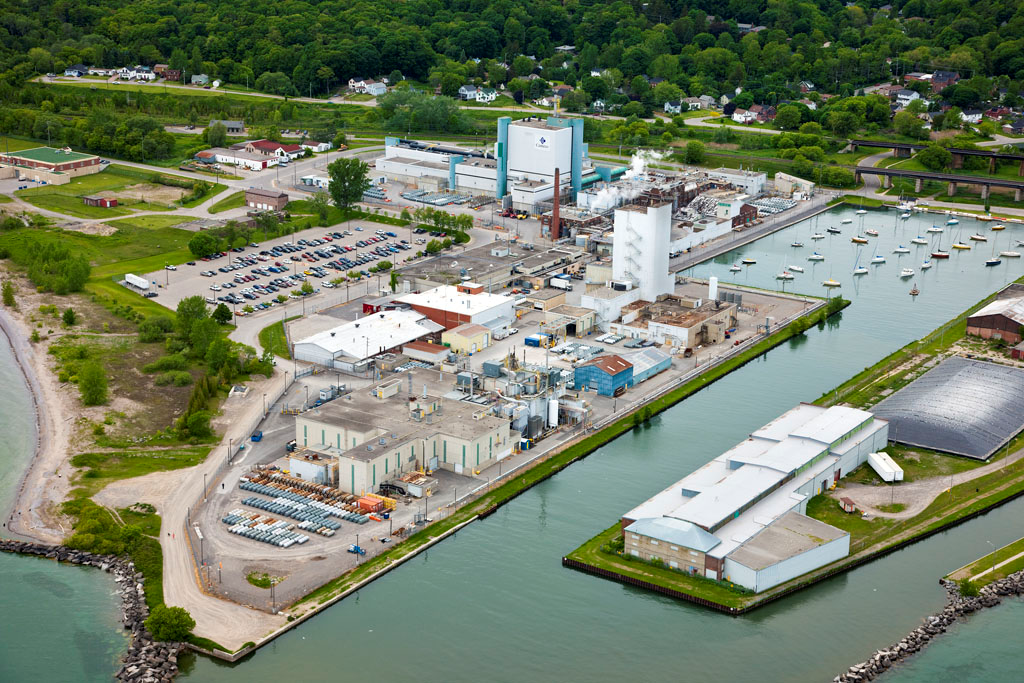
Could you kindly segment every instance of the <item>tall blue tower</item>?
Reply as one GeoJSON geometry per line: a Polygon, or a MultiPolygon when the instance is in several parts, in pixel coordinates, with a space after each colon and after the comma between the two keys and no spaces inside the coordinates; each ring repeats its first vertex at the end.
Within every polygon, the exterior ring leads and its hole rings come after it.
{"type": "Polygon", "coordinates": [[[497,144],[496,152],[497,160],[496,196],[500,201],[507,193],[508,151],[508,129],[512,119],[509,117],[502,117],[497,120],[498,125],[497,144]]]}

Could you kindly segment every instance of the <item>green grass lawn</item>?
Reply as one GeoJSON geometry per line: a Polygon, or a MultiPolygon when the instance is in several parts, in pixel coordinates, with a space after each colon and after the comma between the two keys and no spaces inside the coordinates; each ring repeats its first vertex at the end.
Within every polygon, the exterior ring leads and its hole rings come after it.
{"type": "Polygon", "coordinates": [[[134,506],[116,509],[118,514],[124,522],[126,526],[131,525],[138,525],[145,535],[154,537],[158,537],[160,532],[161,520],[159,514],[140,511],[134,506]]]}
{"type": "Polygon", "coordinates": [[[245,206],[245,191],[240,191],[231,194],[223,198],[214,204],[208,209],[209,213],[213,214],[245,206]]]}
{"type": "MultiPolygon", "coordinates": [[[[953,572],[946,576],[956,579],[965,577],[970,578],[983,571],[990,570],[995,565],[1019,554],[1024,552],[1024,538],[1021,538],[988,554],[953,572]]],[[[1000,576],[992,577],[993,572],[989,571],[987,575],[982,578],[983,585],[1000,576]]],[[[997,570],[1005,575],[1014,571],[1006,572],[1008,565],[997,570]]]]}
{"type": "MultiPolygon", "coordinates": [[[[910,482],[932,477],[945,476],[971,470],[984,465],[981,461],[946,454],[922,448],[909,447],[893,443],[884,449],[904,471],[904,482],[910,482]]],[[[883,485],[882,481],[870,466],[866,463],[844,476],[843,480],[869,485],[883,485]]]]}
{"type": "Polygon", "coordinates": [[[291,359],[284,328],[284,323],[295,319],[302,316],[294,316],[281,321],[275,322],[260,330],[258,337],[260,345],[265,351],[270,351],[275,355],[287,359],[291,359]]]}
{"type": "Polygon", "coordinates": [[[46,144],[31,140],[18,138],[9,136],[0,136],[0,151],[21,151],[27,149],[32,149],[46,144]]]}
{"type": "Polygon", "coordinates": [[[159,471],[174,470],[193,466],[203,462],[212,447],[208,445],[201,445],[159,450],[131,450],[112,452],[81,453],[72,457],[71,464],[82,471],[73,476],[72,483],[78,487],[73,493],[77,497],[90,497],[110,483],[120,480],[132,478],[159,471]]]}
{"type": "Polygon", "coordinates": [[[13,198],[11,196],[7,195],[0,194],[0,203],[9,203],[13,202],[13,198]]]}

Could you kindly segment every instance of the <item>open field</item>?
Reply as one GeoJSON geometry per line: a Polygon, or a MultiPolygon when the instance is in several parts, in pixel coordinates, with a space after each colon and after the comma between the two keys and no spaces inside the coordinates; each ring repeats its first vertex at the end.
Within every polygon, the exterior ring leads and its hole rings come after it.
{"type": "Polygon", "coordinates": [[[92,452],[75,455],[71,461],[72,465],[82,470],[72,482],[78,486],[74,494],[86,497],[91,496],[113,481],[137,477],[154,472],[171,470],[194,466],[205,459],[210,449],[210,445],[200,445],[158,449],[148,448],[140,450],[130,450],[111,452],[92,452]]]}
{"type": "Polygon", "coordinates": [[[955,580],[974,577],[984,572],[988,572],[978,580],[981,586],[1010,574],[1024,567],[1024,557],[1016,558],[1016,556],[1024,553],[1024,538],[1021,538],[986,555],[973,562],[950,573],[945,577],[955,580]],[[1015,561],[996,569],[992,569],[997,565],[1011,559],[1015,557],[1015,561]]]}
{"type": "Polygon", "coordinates": [[[296,319],[300,316],[294,316],[271,324],[261,330],[258,335],[259,342],[264,351],[269,351],[276,356],[291,360],[290,352],[283,324],[296,319]]]}

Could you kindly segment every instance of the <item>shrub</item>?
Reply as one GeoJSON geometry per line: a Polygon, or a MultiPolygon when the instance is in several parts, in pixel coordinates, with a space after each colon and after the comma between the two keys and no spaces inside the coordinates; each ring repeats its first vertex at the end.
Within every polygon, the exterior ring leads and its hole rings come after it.
{"type": "Polygon", "coordinates": [[[185,370],[188,366],[188,360],[182,355],[176,354],[162,357],[142,367],[144,372],[149,373],[185,370]]]}
{"type": "Polygon", "coordinates": [[[190,373],[186,371],[176,370],[171,370],[160,374],[155,378],[154,383],[158,386],[165,386],[173,384],[175,386],[186,386],[192,383],[192,377],[190,373]]]}
{"type": "Polygon", "coordinates": [[[144,625],[157,641],[182,641],[187,639],[195,626],[195,621],[186,610],[180,607],[169,607],[165,605],[157,605],[146,620],[144,625]]]}
{"type": "Polygon", "coordinates": [[[107,402],[107,377],[102,367],[97,362],[88,362],[83,365],[79,371],[79,389],[82,402],[87,406],[100,405],[107,402]]]}
{"type": "Polygon", "coordinates": [[[973,597],[979,595],[979,589],[977,585],[968,578],[966,577],[957,581],[958,590],[961,596],[966,597],[973,597]]]}

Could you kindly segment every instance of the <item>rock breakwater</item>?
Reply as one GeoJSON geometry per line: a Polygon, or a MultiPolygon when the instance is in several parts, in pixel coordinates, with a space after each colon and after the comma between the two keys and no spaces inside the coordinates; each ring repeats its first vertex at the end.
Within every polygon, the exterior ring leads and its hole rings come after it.
{"type": "Polygon", "coordinates": [[[833,679],[834,683],[856,683],[873,680],[898,663],[919,651],[956,621],[974,612],[1001,604],[1002,598],[1024,595],[1024,570],[993,582],[981,588],[977,596],[961,596],[957,583],[944,579],[940,581],[947,593],[947,603],[943,610],[926,618],[924,623],[898,642],[885,649],[878,650],[867,660],[853,666],[833,679]]]}
{"type": "Polygon", "coordinates": [[[0,551],[37,556],[78,565],[91,566],[112,574],[119,586],[122,603],[122,621],[125,629],[131,631],[131,642],[122,660],[124,665],[113,675],[116,680],[137,683],[158,683],[173,680],[178,671],[177,658],[184,647],[181,643],[156,642],[145,628],[145,621],[149,614],[144,595],[144,578],[131,561],[124,558],[107,555],[99,555],[66,547],[0,539],[0,551]]]}

